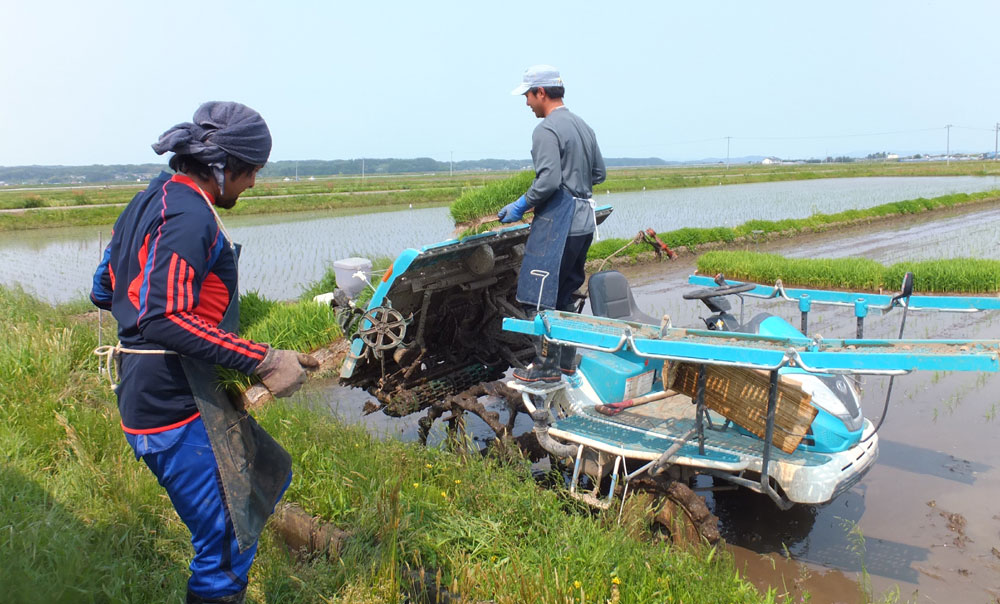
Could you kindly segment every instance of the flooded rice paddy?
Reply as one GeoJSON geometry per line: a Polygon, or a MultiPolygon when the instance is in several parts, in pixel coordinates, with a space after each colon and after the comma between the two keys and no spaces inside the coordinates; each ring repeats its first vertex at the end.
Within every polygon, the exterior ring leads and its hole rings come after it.
{"type": "MultiPolygon", "coordinates": [[[[921,372],[896,378],[887,419],[880,432],[880,457],[870,473],[854,488],[823,507],[798,506],[782,513],[768,499],[743,491],[705,492],[731,550],[750,581],[794,596],[808,590],[814,603],[871,601],[858,590],[865,583],[875,598],[898,589],[902,602],[995,602],[1000,596],[1000,451],[998,445],[1000,375],[921,372]]],[[[240,218],[227,221],[236,238],[245,243],[244,286],[277,298],[293,297],[334,259],[347,256],[392,256],[402,249],[445,239],[451,231],[445,208],[357,216],[327,215],[240,218]]],[[[776,218],[861,207],[899,199],[998,188],[993,179],[891,179],[897,188],[902,181],[949,181],[958,188],[904,192],[893,198],[871,199],[864,191],[873,179],[864,179],[855,198],[838,193],[841,205],[771,212],[790,188],[811,196],[820,181],[719,187],[717,191],[689,190],[645,194],[610,195],[617,209],[603,231],[625,235],[649,224],[662,231],[684,225],[671,222],[677,216],[699,216],[686,224],[737,224],[751,218],[776,218]],[[757,209],[728,223],[718,215],[743,203],[757,209]],[[742,202],[743,195],[762,195],[772,193],[771,201],[742,202]]],[[[877,228],[863,227],[751,246],[762,251],[801,257],[866,256],[882,262],[963,256],[1000,259],[1000,210],[981,208],[902,220],[877,228]]],[[[89,288],[89,276],[98,257],[97,230],[61,229],[59,233],[47,232],[5,234],[0,237],[0,282],[18,282],[47,299],[58,302],[80,296],[89,288]]],[[[670,313],[675,325],[699,325],[704,307],[680,299],[695,259],[625,269],[639,305],[650,314],[670,313]]],[[[332,382],[313,382],[306,387],[299,400],[324,407],[383,436],[415,440],[418,417],[395,419],[360,413],[367,394],[338,387],[332,382]]],[[[905,336],[919,338],[1000,338],[1000,315],[915,313],[908,315],[905,336]]],[[[816,309],[810,316],[810,333],[833,337],[853,336],[856,321],[850,309],[816,309]]],[[[866,417],[876,421],[881,414],[888,378],[865,379],[863,405],[866,417]]],[[[867,337],[896,337],[901,314],[895,313],[869,316],[865,328],[867,337]]],[[[799,325],[794,304],[748,300],[747,317],[761,310],[777,314],[799,325]]]]}
{"type": "MultiPolygon", "coordinates": [[[[1000,189],[1000,179],[993,177],[910,177],[812,180],[609,194],[597,199],[616,208],[610,219],[599,230],[603,237],[630,237],[647,226],[663,232],[686,226],[732,226],[754,219],[782,219],[868,207],[894,201],[956,193],[1000,189]]],[[[233,237],[243,244],[241,286],[245,292],[255,290],[272,299],[293,298],[321,276],[334,260],[349,257],[394,257],[405,248],[418,247],[452,237],[453,225],[446,207],[370,212],[317,212],[223,218],[233,237]]],[[[83,227],[0,233],[0,284],[20,284],[28,291],[53,303],[79,298],[89,291],[92,273],[101,252],[100,241],[106,242],[111,228],[83,227]]]]}
{"type": "MultiPolygon", "coordinates": [[[[783,513],[767,498],[744,490],[704,492],[730,549],[747,578],[765,589],[772,586],[795,602],[807,591],[813,603],[875,601],[898,590],[901,602],[995,602],[1000,595],[1000,497],[1000,417],[1000,375],[922,372],[896,378],[888,416],[880,431],[880,454],[877,463],[858,485],[825,506],[797,506],[783,513]],[[859,585],[867,583],[869,597],[862,594],[859,585]]],[[[996,236],[987,226],[998,218],[996,210],[981,210],[942,217],[914,217],[877,230],[865,227],[759,245],[759,250],[787,255],[835,257],[862,254],[884,262],[907,258],[926,258],[931,251],[982,227],[986,229],[976,255],[1000,259],[996,236]]],[[[623,269],[633,286],[637,302],[647,313],[670,313],[675,325],[701,326],[700,317],[709,315],[702,305],[682,300],[679,294],[690,289],[685,280],[694,269],[693,257],[677,261],[623,269]]],[[[381,415],[361,416],[360,409],[368,395],[330,384],[313,384],[309,397],[350,421],[364,422],[374,433],[409,440],[416,439],[418,417],[388,418],[381,415]]],[[[950,314],[910,312],[903,336],[918,338],[1000,338],[1000,314],[950,314]]],[[[810,333],[833,337],[853,337],[856,323],[851,309],[816,308],[810,315],[810,333]]],[[[865,416],[876,422],[881,415],[889,378],[866,377],[862,402],[865,416]]],[[[886,315],[871,314],[864,325],[867,337],[895,338],[901,316],[898,310],[886,315]]],[[[795,304],[747,299],[746,318],[760,311],[775,314],[799,325],[795,304]]],[[[470,429],[476,434],[476,418],[469,418],[470,429]]],[[[444,427],[436,425],[438,439],[444,427]]],[[[491,433],[482,427],[481,438],[491,433]]],[[[698,485],[710,488],[711,480],[698,485]]]]}
{"type": "MultiPolygon", "coordinates": [[[[1000,483],[1000,417],[1000,375],[920,372],[896,378],[887,418],[880,431],[880,453],[876,465],[859,484],[824,507],[799,506],[782,513],[765,497],[743,491],[710,492],[707,497],[720,522],[724,537],[751,579],[795,593],[807,588],[813,595],[811,602],[865,602],[856,587],[864,572],[870,576],[871,592],[877,596],[898,589],[902,602],[995,602],[1000,595],[1000,483]]],[[[999,240],[992,225],[999,217],[994,209],[934,220],[916,218],[883,230],[859,229],[782,242],[760,249],[789,256],[828,257],[863,255],[882,262],[934,257],[970,232],[985,230],[975,256],[1000,259],[999,240]]],[[[628,272],[640,307],[670,314],[677,325],[697,325],[708,312],[679,298],[693,264],[643,266],[628,272]]],[[[954,314],[910,312],[903,337],[922,338],[1000,338],[1000,313],[954,314]]],[[[828,337],[853,337],[856,324],[851,309],[824,309],[810,313],[810,332],[828,337]]],[[[876,422],[881,415],[889,378],[866,377],[862,402],[865,416],[876,422]]],[[[896,338],[902,315],[898,312],[868,317],[865,326],[866,338],[896,338]]],[[[795,304],[747,299],[747,318],[760,311],[775,313],[798,325],[798,313],[795,304]]]]}

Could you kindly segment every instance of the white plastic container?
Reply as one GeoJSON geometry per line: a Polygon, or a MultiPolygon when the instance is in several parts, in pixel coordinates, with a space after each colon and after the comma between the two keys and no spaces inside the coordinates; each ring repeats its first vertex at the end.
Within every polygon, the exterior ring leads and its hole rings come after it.
{"type": "Polygon", "coordinates": [[[366,281],[354,275],[360,271],[365,275],[365,279],[371,280],[372,264],[370,260],[364,258],[353,257],[339,260],[333,262],[338,288],[346,293],[352,298],[356,297],[366,285],[366,281]]]}

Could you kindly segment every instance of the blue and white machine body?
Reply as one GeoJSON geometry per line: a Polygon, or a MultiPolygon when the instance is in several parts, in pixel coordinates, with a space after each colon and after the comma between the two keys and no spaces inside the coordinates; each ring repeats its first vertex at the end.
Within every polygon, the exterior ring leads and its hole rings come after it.
{"type": "MultiPolygon", "coordinates": [[[[712,329],[685,329],[547,310],[530,320],[505,319],[504,329],[545,338],[556,345],[576,346],[581,352],[578,371],[553,388],[546,389],[510,382],[534,409],[548,409],[553,419],[543,435],[557,438],[555,450],[564,442],[577,447],[574,481],[590,455],[591,468],[608,466],[613,458],[615,477],[620,473],[626,480],[670,466],[698,474],[707,474],[769,495],[780,506],[826,503],[859,481],[877,460],[878,438],[872,423],[863,417],[854,375],[892,376],[919,370],[992,372],[1000,369],[1000,342],[992,340],[895,340],[810,338],[781,318],[763,313],[742,326],[719,305],[717,314],[705,320],[712,329]],[[767,433],[764,439],[704,407],[705,401],[672,395],[664,384],[665,367],[677,362],[703,366],[720,365],[767,373],[771,384],[767,410],[767,433]],[[778,382],[792,383],[806,393],[817,412],[803,441],[790,453],[772,446],[778,382]],[[640,397],[657,401],[611,416],[597,412],[598,406],[640,397]]],[[[809,290],[814,299],[825,296],[817,290],[809,290]]],[[[949,299],[942,306],[956,305],[949,299]]],[[[855,300],[859,295],[843,293],[855,300]]]]}
{"type": "MultiPolygon", "coordinates": [[[[576,346],[580,354],[578,370],[551,388],[535,388],[512,381],[507,384],[522,392],[523,407],[532,414],[538,441],[552,456],[575,459],[571,492],[581,472],[592,474],[597,485],[610,476],[608,502],[615,496],[616,483],[668,470],[676,482],[703,473],[768,495],[780,506],[826,503],[861,479],[878,457],[878,437],[874,425],[863,417],[854,375],[894,376],[912,371],[998,371],[998,341],[956,340],[875,340],[863,338],[863,323],[869,312],[886,312],[899,305],[898,297],[744,284],[692,277],[691,283],[704,288],[684,296],[702,300],[714,314],[705,320],[705,329],[680,329],[635,312],[630,290],[606,307],[627,307],[626,314],[586,315],[548,310],[532,317],[516,302],[516,284],[529,226],[517,226],[404,251],[376,285],[368,307],[348,309],[358,319],[349,354],[341,369],[341,383],[370,391],[387,415],[402,416],[430,409],[431,421],[451,406],[449,400],[504,377],[512,366],[522,366],[535,356],[533,342],[541,336],[558,345],[576,346]],[[699,383],[710,366],[721,366],[765,376],[766,401],[747,404],[766,420],[744,427],[706,407],[703,393],[690,396],[671,392],[671,369],[681,364],[697,367],[699,383]],[[815,414],[797,446],[775,446],[777,391],[789,384],[806,394],[815,414]],[[806,317],[816,303],[853,307],[858,326],[856,339],[825,339],[809,337],[806,317]],[[803,320],[798,329],[779,317],[761,314],[744,324],[730,314],[725,296],[738,292],[753,297],[784,299],[797,304],[803,320]],[[636,399],[644,402],[610,417],[597,407],[636,399]]],[[[907,308],[959,312],[1000,309],[1000,299],[910,296],[907,308]]],[[[595,210],[599,224],[612,212],[605,205],[595,210]]],[[[591,275],[590,300],[595,307],[595,279],[591,275]]]]}

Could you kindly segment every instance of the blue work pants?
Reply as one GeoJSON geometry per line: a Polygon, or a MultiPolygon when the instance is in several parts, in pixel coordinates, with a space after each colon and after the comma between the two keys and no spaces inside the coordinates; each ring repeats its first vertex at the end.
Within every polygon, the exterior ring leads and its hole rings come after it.
{"type": "MultiPolygon", "coordinates": [[[[257,550],[257,543],[241,553],[237,543],[219,473],[203,422],[200,417],[185,425],[159,433],[138,435],[126,433],[126,437],[138,458],[142,458],[166,490],[177,513],[191,532],[195,555],[189,567],[192,573],[188,583],[189,590],[204,598],[216,598],[236,593],[244,589],[248,581],[248,574],[257,550]]],[[[290,473],[282,494],[292,480],[290,473]]]]}

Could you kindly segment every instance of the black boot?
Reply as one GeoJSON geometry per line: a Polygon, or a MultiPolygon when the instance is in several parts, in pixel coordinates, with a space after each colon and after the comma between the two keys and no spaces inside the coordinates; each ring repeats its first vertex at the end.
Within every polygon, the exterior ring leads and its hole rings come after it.
{"type": "Polygon", "coordinates": [[[246,588],[234,594],[212,598],[205,598],[198,595],[193,592],[188,588],[186,596],[186,604],[244,604],[246,593],[246,588]]]}
{"type": "Polygon", "coordinates": [[[560,351],[560,346],[554,345],[543,340],[540,347],[536,344],[536,355],[534,361],[524,369],[518,368],[513,371],[514,377],[520,381],[530,383],[557,383],[561,381],[562,375],[559,367],[560,351]]]}
{"type": "Polygon", "coordinates": [[[577,367],[577,347],[564,345],[557,347],[560,349],[559,362],[559,368],[562,374],[569,376],[575,375],[577,367]]]}

